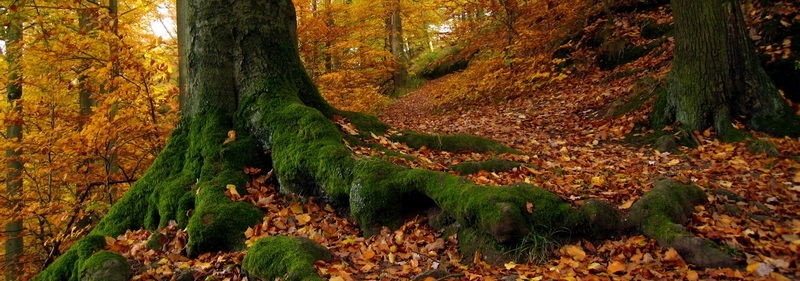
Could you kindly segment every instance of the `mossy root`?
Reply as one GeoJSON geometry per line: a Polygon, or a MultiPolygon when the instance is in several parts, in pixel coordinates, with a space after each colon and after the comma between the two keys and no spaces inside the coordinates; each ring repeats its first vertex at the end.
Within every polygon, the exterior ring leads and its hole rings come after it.
{"type": "Polygon", "coordinates": [[[686,230],[682,225],[688,222],[696,205],[706,202],[706,194],[697,185],[684,185],[669,179],[657,181],[655,188],[647,192],[637,201],[631,207],[628,221],[631,226],[641,231],[648,237],[656,240],[660,246],[667,248],[675,248],[678,252],[687,262],[696,266],[707,268],[726,267],[733,267],[737,265],[735,258],[724,251],[710,240],[696,237],[686,230]]]}

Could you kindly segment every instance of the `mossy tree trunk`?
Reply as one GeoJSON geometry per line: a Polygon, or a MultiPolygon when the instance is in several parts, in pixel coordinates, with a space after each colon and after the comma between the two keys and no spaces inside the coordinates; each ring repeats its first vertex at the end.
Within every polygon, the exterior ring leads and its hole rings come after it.
{"type": "Polygon", "coordinates": [[[757,60],[754,45],[748,35],[739,1],[735,0],[671,0],[675,20],[676,44],[673,64],[665,91],[656,107],[653,120],[655,126],[664,126],[676,122],[688,130],[702,130],[714,126],[721,139],[731,141],[740,140],[744,136],[731,125],[736,120],[741,121],[751,129],[762,131],[772,134],[796,136],[800,135],[800,120],[784,100],[757,60]]]}

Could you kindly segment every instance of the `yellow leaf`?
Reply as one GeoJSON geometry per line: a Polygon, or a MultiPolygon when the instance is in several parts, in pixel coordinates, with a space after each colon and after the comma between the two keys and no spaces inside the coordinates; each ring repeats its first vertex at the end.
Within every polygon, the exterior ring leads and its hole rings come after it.
{"type": "Polygon", "coordinates": [[[604,177],[598,176],[594,176],[596,177],[592,177],[591,182],[592,186],[601,186],[605,184],[605,180],[604,177]]]}
{"type": "Polygon", "coordinates": [[[585,259],[586,255],[586,253],[578,246],[574,245],[570,245],[565,247],[565,252],[576,261],[581,261],[585,259]]]}
{"type": "Polygon", "coordinates": [[[254,230],[250,227],[248,227],[244,234],[245,234],[246,238],[249,238],[253,236],[254,234],[254,230]]]}
{"type": "Polygon", "coordinates": [[[231,196],[236,197],[241,197],[237,190],[236,191],[236,186],[232,184],[227,184],[229,185],[226,185],[227,190],[230,192],[231,196]]]}
{"type": "Polygon", "coordinates": [[[534,210],[534,206],[532,202],[528,201],[527,203],[526,201],[526,211],[530,214],[532,214],[534,210]]]}
{"type": "Polygon", "coordinates": [[[634,202],[634,200],[629,200],[627,201],[620,206],[618,207],[621,209],[629,209],[632,205],[634,202]]]}
{"type": "Polygon", "coordinates": [[[290,204],[289,208],[292,213],[297,214],[301,214],[305,211],[303,211],[303,207],[296,202],[294,202],[290,204]]]}
{"type": "Polygon", "coordinates": [[[669,166],[674,166],[680,163],[680,160],[676,159],[674,159],[670,161],[666,164],[669,166]]]}
{"type": "Polygon", "coordinates": [[[510,262],[509,262],[505,264],[504,265],[507,270],[515,269],[514,268],[518,265],[514,262],[512,261],[510,262]]]}
{"type": "Polygon", "coordinates": [[[304,225],[308,223],[311,219],[310,215],[306,214],[300,214],[295,216],[299,225],[304,225]]]}
{"type": "Polygon", "coordinates": [[[227,135],[228,136],[224,142],[223,144],[227,144],[236,140],[236,131],[234,130],[230,130],[227,135]]]}
{"type": "Polygon", "coordinates": [[[688,270],[686,275],[686,279],[690,281],[695,281],[699,279],[699,277],[697,272],[693,270],[688,270]]]}

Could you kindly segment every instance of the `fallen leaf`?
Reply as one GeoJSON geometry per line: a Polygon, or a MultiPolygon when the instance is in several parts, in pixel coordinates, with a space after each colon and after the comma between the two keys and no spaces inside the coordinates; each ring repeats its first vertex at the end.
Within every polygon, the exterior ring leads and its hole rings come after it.
{"type": "Polygon", "coordinates": [[[292,213],[297,214],[301,214],[304,212],[302,206],[296,202],[292,202],[289,207],[289,209],[292,213]]]}
{"type": "Polygon", "coordinates": [[[296,221],[297,219],[298,225],[304,225],[310,222],[311,220],[311,216],[308,214],[299,214],[295,216],[296,221]]]}
{"type": "Polygon", "coordinates": [[[532,202],[528,201],[527,203],[526,201],[526,211],[530,214],[532,214],[534,210],[534,204],[532,202]]]}
{"type": "Polygon", "coordinates": [[[227,137],[223,143],[223,144],[227,144],[232,142],[236,140],[236,132],[235,130],[231,130],[227,133],[227,137]]]}
{"type": "Polygon", "coordinates": [[[607,268],[607,273],[611,274],[615,274],[625,272],[626,268],[626,265],[623,263],[619,261],[613,261],[607,268]]]}
{"type": "Polygon", "coordinates": [[[504,267],[508,270],[514,269],[517,265],[515,262],[511,261],[512,262],[509,262],[505,264],[504,263],[504,267]]]}
{"type": "Polygon", "coordinates": [[[241,197],[237,190],[236,191],[236,186],[232,184],[228,184],[227,186],[226,184],[226,189],[230,192],[231,196],[235,198],[237,197],[241,197]]]}
{"type": "Polygon", "coordinates": [[[574,245],[570,245],[565,247],[565,252],[576,261],[583,261],[586,257],[586,253],[578,246],[574,245]]]}
{"type": "Polygon", "coordinates": [[[690,281],[694,281],[699,280],[699,276],[697,272],[693,270],[688,270],[686,275],[686,279],[690,281]]]}

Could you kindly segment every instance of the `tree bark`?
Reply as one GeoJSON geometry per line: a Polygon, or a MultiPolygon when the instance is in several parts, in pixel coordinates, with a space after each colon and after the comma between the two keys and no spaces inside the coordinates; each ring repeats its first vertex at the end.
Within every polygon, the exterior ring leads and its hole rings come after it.
{"type": "Polygon", "coordinates": [[[403,31],[401,9],[401,5],[400,0],[393,0],[388,2],[390,3],[388,7],[389,13],[386,20],[386,26],[388,33],[388,45],[389,49],[392,54],[397,65],[393,75],[394,88],[396,89],[405,85],[408,79],[408,72],[406,65],[408,62],[408,58],[405,47],[403,35],[403,31]]]}
{"type": "MultiPolygon", "coordinates": [[[[6,190],[9,200],[8,207],[14,215],[5,227],[5,234],[7,238],[5,245],[6,281],[18,280],[22,270],[20,262],[23,251],[23,240],[22,233],[23,227],[19,212],[21,211],[22,180],[23,164],[20,159],[21,152],[18,147],[13,147],[6,150],[7,167],[6,182],[6,190]]],[[[18,103],[22,95],[22,71],[21,66],[23,30],[23,23],[18,11],[8,11],[9,24],[5,30],[4,39],[6,47],[6,59],[8,67],[7,99],[15,115],[7,128],[6,137],[18,143],[22,138],[21,109],[18,103]]]]}
{"type": "Polygon", "coordinates": [[[676,121],[683,127],[690,130],[702,130],[714,126],[721,139],[730,141],[741,140],[745,135],[731,125],[737,119],[750,128],[776,135],[800,136],[800,120],[787,104],[756,59],[754,44],[748,36],[739,2],[735,0],[718,1],[714,0],[672,0],[675,21],[676,43],[673,66],[669,76],[665,94],[657,104],[653,117],[654,126],[664,126],[676,121]]]}

